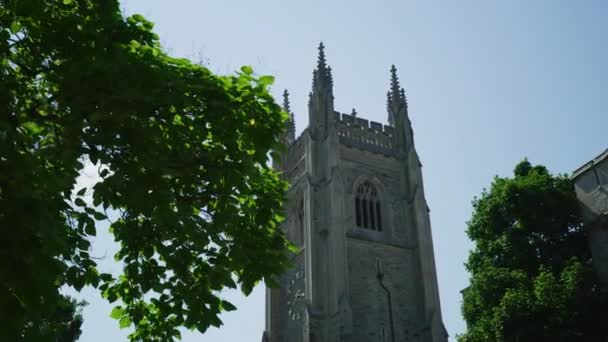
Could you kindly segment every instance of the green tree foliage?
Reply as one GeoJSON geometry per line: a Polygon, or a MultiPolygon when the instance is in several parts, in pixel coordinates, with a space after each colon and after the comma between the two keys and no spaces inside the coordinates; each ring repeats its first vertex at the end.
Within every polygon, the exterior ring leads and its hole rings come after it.
{"type": "Polygon", "coordinates": [[[578,205],[571,181],[565,176],[552,176],[544,166],[533,166],[526,160],[516,166],[513,178],[495,178],[489,191],[484,191],[480,197],[474,200],[474,213],[468,225],[467,233],[475,245],[466,264],[467,269],[471,272],[470,286],[464,291],[463,313],[469,329],[458,340],[463,342],[490,341],[593,341],[594,337],[599,336],[603,327],[601,305],[596,279],[592,270],[586,232],[583,228],[578,205]]]}
{"type": "Polygon", "coordinates": [[[86,302],[79,302],[69,297],[64,296],[60,300],[56,309],[49,317],[40,317],[35,321],[31,321],[26,323],[22,332],[23,340],[30,341],[50,340],[60,342],[76,342],[82,333],[81,328],[83,321],[81,310],[86,304],[86,302]]]}
{"type": "Polygon", "coordinates": [[[216,76],[204,67],[164,54],[150,22],[138,14],[124,19],[117,0],[0,0],[0,257],[0,341],[20,341],[25,325],[55,314],[64,301],[58,289],[65,284],[79,290],[86,285],[97,287],[110,302],[118,301],[112,315],[122,327],[134,326],[131,340],[169,340],[179,337],[179,326],[204,331],[211,325],[220,326],[219,312],[236,308],[218,297],[218,291],[239,286],[247,295],[258,281],[280,274],[288,265],[285,249],[288,243],[278,226],[285,185],[267,165],[268,152],[280,148],[279,139],[286,117],[267,90],[274,78],[268,76],[256,77],[248,66],[233,76],[216,76]],[[114,258],[124,264],[123,273],[117,278],[101,272],[89,254],[91,237],[96,234],[96,221],[107,219],[107,209],[119,213],[110,229],[121,248],[114,258]],[[98,166],[102,180],[92,188],[76,189],[75,180],[87,160],[98,166]]]}

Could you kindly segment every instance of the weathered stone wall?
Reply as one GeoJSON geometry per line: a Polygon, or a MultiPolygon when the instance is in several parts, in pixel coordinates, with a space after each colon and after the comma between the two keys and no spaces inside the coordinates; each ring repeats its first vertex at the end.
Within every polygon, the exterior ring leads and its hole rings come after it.
{"type": "MultiPolygon", "coordinates": [[[[296,261],[298,271],[308,270],[306,282],[296,283],[296,288],[306,291],[309,310],[300,311],[301,317],[293,317],[293,282],[295,269],[281,277],[281,289],[273,290],[276,294],[269,306],[273,312],[269,318],[275,325],[275,329],[269,329],[271,341],[307,341],[336,341],[361,342],[390,340],[391,329],[389,319],[388,298],[377,277],[376,263],[380,261],[384,275],[383,283],[390,292],[395,336],[395,341],[420,341],[443,340],[430,337],[431,319],[425,297],[426,283],[435,282],[435,275],[422,272],[417,228],[425,227],[423,218],[428,215],[425,200],[415,201],[422,186],[404,186],[406,172],[418,172],[419,162],[405,163],[399,159],[397,153],[382,153],[381,146],[368,140],[358,140],[358,144],[339,136],[337,145],[331,146],[336,156],[333,162],[331,176],[316,182],[308,176],[312,165],[323,168],[328,167],[315,158],[324,151],[316,151],[310,144],[310,137],[306,131],[290,146],[285,160],[283,177],[292,184],[288,193],[287,218],[283,226],[289,238],[306,248],[296,261]],[[357,186],[367,180],[378,190],[381,202],[382,232],[355,227],[355,196],[357,186]],[[306,188],[312,185],[314,197],[324,200],[307,201],[306,188]],[[326,239],[336,248],[319,249],[319,244],[326,239]],[[301,232],[308,237],[308,245],[300,238],[301,232]],[[328,210],[328,200],[333,208],[331,213],[321,214],[328,210]],[[298,218],[300,211],[305,215],[303,223],[298,218]],[[338,265],[339,260],[345,260],[344,268],[338,265]]],[[[392,132],[360,123],[350,128],[368,130],[366,134],[384,134],[392,132]]],[[[415,178],[416,185],[423,180],[415,178]]]]}
{"type": "MultiPolygon", "coordinates": [[[[396,341],[431,341],[429,317],[425,314],[424,283],[436,281],[434,274],[426,276],[421,273],[416,228],[417,220],[408,201],[415,197],[407,194],[408,187],[404,186],[404,164],[394,156],[375,152],[373,146],[365,145],[352,146],[341,140],[340,155],[340,171],[344,184],[344,212],[348,213],[344,219],[347,242],[347,247],[349,300],[352,312],[352,337],[347,341],[381,341],[382,333],[386,341],[390,341],[390,327],[387,295],[380,285],[377,275],[376,262],[380,262],[384,274],[383,282],[391,294],[394,327],[396,341]],[[372,183],[380,193],[383,227],[381,232],[358,228],[354,219],[356,187],[364,181],[372,183]]],[[[415,210],[420,210],[419,216],[428,215],[425,201],[424,206],[415,210]]]]}
{"type": "Polygon", "coordinates": [[[574,177],[576,194],[582,205],[582,215],[586,223],[591,223],[598,219],[599,217],[608,213],[608,150],[603,159],[584,166],[575,173],[574,177]]]}
{"type": "Polygon", "coordinates": [[[396,341],[410,341],[418,331],[416,318],[420,316],[420,312],[415,309],[420,307],[418,290],[415,283],[421,280],[417,275],[412,251],[400,247],[388,246],[382,243],[354,238],[348,238],[348,248],[350,299],[353,321],[353,337],[350,341],[357,342],[381,341],[380,337],[383,329],[388,342],[390,333],[389,312],[389,307],[387,294],[380,284],[377,274],[377,260],[379,260],[384,274],[382,281],[390,293],[396,341]]]}

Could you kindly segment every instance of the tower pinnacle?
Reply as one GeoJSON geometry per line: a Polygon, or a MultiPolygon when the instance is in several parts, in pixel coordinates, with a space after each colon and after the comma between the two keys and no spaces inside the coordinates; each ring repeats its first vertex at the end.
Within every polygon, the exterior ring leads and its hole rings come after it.
{"type": "Polygon", "coordinates": [[[387,94],[387,101],[388,117],[389,125],[394,126],[396,121],[396,115],[403,115],[407,116],[407,102],[405,94],[405,90],[401,88],[397,74],[397,69],[393,64],[390,70],[391,76],[390,85],[390,89],[387,94]],[[405,113],[400,113],[403,111],[405,113]]]}
{"type": "Polygon", "coordinates": [[[397,70],[395,66],[396,65],[391,65],[391,70],[390,68],[391,76],[391,95],[398,95],[400,90],[400,86],[397,74],[397,70]]]}
{"type": "Polygon", "coordinates": [[[313,73],[313,90],[327,91],[332,92],[333,83],[332,72],[331,67],[327,64],[325,52],[325,45],[321,42],[318,48],[318,53],[317,66],[313,73]]]}
{"type": "Polygon", "coordinates": [[[290,102],[289,97],[289,93],[287,89],[285,89],[283,93],[283,109],[287,112],[291,114],[290,102]]]}
{"type": "Polygon", "coordinates": [[[329,123],[334,120],[333,95],[333,81],[331,68],[327,64],[324,45],[321,41],[318,48],[318,53],[317,64],[313,74],[312,90],[309,96],[309,124],[311,128],[311,135],[321,137],[327,136],[329,130],[333,129],[333,125],[329,123]]]}
{"type": "Polygon", "coordinates": [[[286,88],[283,93],[283,110],[288,113],[289,117],[288,121],[286,123],[286,132],[287,142],[290,143],[295,140],[295,118],[293,113],[290,107],[289,93],[286,88]]]}
{"type": "Polygon", "coordinates": [[[326,59],[324,49],[326,48],[325,47],[322,41],[319,45],[318,48],[318,58],[317,69],[325,69],[326,67],[326,59]]]}
{"type": "Polygon", "coordinates": [[[401,88],[400,91],[400,97],[403,102],[403,103],[405,107],[406,113],[407,111],[407,100],[404,88],[401,88]]]}

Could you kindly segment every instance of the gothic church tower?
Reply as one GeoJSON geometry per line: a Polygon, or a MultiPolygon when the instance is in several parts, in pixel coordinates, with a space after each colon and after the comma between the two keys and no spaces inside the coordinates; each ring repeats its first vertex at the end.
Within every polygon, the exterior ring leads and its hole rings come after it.
{"type": "MultiPolygon", "coordinates": [[[[395,67],[391,68],[390,89],[388,93],[388,126],[357,117],[356,112],[344,114],[334,110],[333,83],[331,69],[326,62],[323,45],[321,43],[309,101],[309,125],[296,140],[292,115],[284,140],[290,148],[274,165],[291,185],[288,193],[287,216],[284,226],[287,236],[301,249],[293,258],[294,267],[279,280],[281,288],[267,288],[266,325],[263,340],[269,342],[400,342],[406,341],[435,342],[447,341],[447,334],[442,322],[428,208],[424,196],[421,165],[415,149],[405,93],[399,84],[395,67]]],[[[288,94],[284,93],[284,109],[290,113],[288,94]]]]}

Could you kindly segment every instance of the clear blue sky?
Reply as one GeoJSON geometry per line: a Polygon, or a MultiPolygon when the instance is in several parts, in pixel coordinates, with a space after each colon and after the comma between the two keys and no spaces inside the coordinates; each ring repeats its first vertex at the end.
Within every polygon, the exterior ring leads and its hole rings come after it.
{"type": "MultiPolygon", "coordinates": [[[[258,73],[276,75],[276,85],[272,92],[278,97],[284,88],[289,88],[299,133],[307,124],[307,99],[316,58],[316,47],[321,40],[325,43],[328,61],[334,72],[335,109],[345,113],[355,107],[361,117],[384,122],[386,118],[385,94],[388,89],[390,64],[395,64],[407,92],[417,148],[422,161],[427,199],[430,206],[443,316],[451,340],[465,328],[460,313],[460,290],[468,285],[468,275],[463,265],[471,245],[463,231],[471,214],[471,199],[489,185],[494,175],[509,175],[515,164],[525,157],[558,173],[570,172],[608,147],[608,1],[537,1],[521,0],[499,1],[310,1],[271,1],[131,0],[122,2],[127,14],[141,13],[153,21],[165,47],[173,55],[203,60],[213,71],[229,74],[244,64],[252,65],[258,73]]],[[[223,316],[225,325],[204,335],[186,333],[183,341],[232,342],[252,342],[261,340],[264,315],[264,290],[260,287],[246,299],[235,293],[225,293],[240,310],[223,316]]],[[[86,309],[82,341],[123,341],[127,333],[108,317],[111,306],[96,298],[94,291],[86,290],[83,297],[91,303],[86,309]]],[[[94,243],[95,254],[108,256],[100,265],[116,270],[118,266],[111,263],[114,248],[110,237],[102,234],[94,243]]]]}

